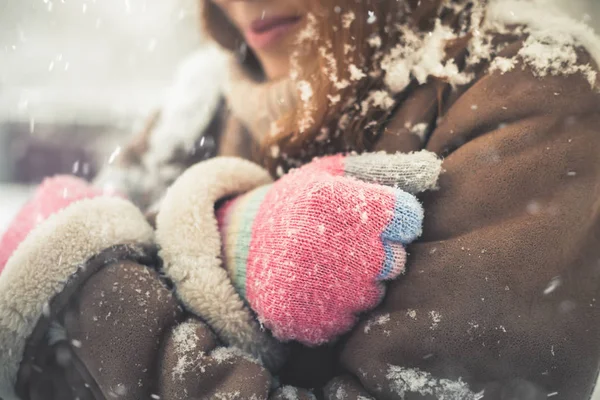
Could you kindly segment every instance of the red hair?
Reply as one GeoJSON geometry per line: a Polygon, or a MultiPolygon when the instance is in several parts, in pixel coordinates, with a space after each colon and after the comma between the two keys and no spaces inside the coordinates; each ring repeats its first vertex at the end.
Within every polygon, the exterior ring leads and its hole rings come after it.
{"type": "MultiPolygon", "coordinates": [[[[327,1],[304,0],[309,17],[307,32],[311,36],[300,42],[292,63],[300,67],[294,70],[297,82],[305,82],[310,89],[306,92],[303,101],[278,123],[280,131],[275,135],[266,137],[263,148],[267,150],[276,145],[281,158],[270,159],[270,151],[264,151],[265,162],[272,172],[284,160],[282,167],[287,170],[295,161],[303,162],[319,154],[352,150],[359,151],[369,150],[377,138],[377,133],[390,113],[376,107],[358,111],[354,105],[367,97],[371,91],[384,89],[383,77],[379,65],[383,54],[399,43],[401,35],[400,23],[422,31],[433,29],[442,0],[331,0],[327,1]],[[352,79],[358,71],[370,75],[364,79],[352,79]],[[342,115],[347,115],[344,121],[339,122],[342,115]]],[[[203,27],[211,37],[225,48],[235,51],[243,44],[243,38],[219,8],[210,0],[202,0],[203,27]]],[[[246,63],[256,63],[255,57],[250,53],[246,63]]]]}

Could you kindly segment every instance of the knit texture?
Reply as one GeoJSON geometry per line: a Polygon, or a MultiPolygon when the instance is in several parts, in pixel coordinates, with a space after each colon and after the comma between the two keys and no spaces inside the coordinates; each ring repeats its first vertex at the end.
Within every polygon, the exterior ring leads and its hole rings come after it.
{"type": "Polygon", "coordinates": [[[405,191],[409,193],[415,194],[429,189],[436,184],[438,177],[441,172],[441,161],[434,153],[428,152],[416,152],[412,153],[399,153],[387,156],[391,161],[387,163],[380,163],[381,153],[373,153],[363,154],[359,156],[350,156],[345,159],[344,166],[344,170],[345,174],[369,182],[392,186],[400,186],[405,191]]]}
{"type": "Polygon", "coordinates": [[[104,194],[102,191],[89,185],[84,181],[78,178],[70,176],[56,176],[56,177],[45,179],[36,191],[33,197],[19,212],[13,220],[5,233],[0,240],[0,273],[1,273],[12,254],[20,244],[35,227],[44,221],[53,214],[63,209],[74,202],[84,199],[97,197],[104,194]]]}
{"type": "MultiPolygon", "coordinates": [[[[417,198],[401,189],[372,183],[384,166],[398,174],[394,167],[406,169],[405,177],[420,169],[427,163],[408,168],[407,159],[380,154],[363,159],[359,156],[333,156],[318,160],[285,176],[274,184],[262,187],[229,201],[217,211],[226,267],[236,288],[258,315],[261,322],[272,331],[275,337],[283,341],[296,340],[308,345],[319,345],[333,340],[350,329],[356,322],[358,315],[374,308],[381,300],[386,290],[382,281],[397,278],[404,270],[406,258],[405,245],[415,240],[421,233],[423,210],[417,198]],[[348,164],[374,165],[374,169],[363,168],[360,173],[347,174],[348,164]]],[[[410,182],[410,187],[434,188],[438,176],[430,182],[410,182]]],[[[439,160],[431,155],[428,167],[433,170],[439,167],[439,160]]],[[[385,182],[406,187],[405,182],[385,182]]],[[[424,155],[412,156],[422,159],[424,155]]]]}
{"type": "Polygon", "coordinates": [[[217,218],[220,232],[226,231],[230,233],[222,243],[225,258],[228,262],[228,269],[230,277],[237,291],[242,297],[246,298],[246,266],[249,254],[253,223],[269,189],[273,186],[271,185],[265,185],[242,196],[236,201],[231,201],[219,209],[217,213],[217,218]]]}

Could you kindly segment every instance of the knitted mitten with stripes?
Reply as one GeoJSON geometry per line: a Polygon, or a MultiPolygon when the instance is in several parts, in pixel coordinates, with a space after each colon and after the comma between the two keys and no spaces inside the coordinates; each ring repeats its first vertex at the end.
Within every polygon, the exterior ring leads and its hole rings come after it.
{"type": "Polygon", "coordinates": [[[424,210],[414,194],[435,187],[442,162],[430,152],[394,155],[372,154],[324,157],[292,172],[274,183],[259,187],[227,202],[216,211],[222,239],[224,263],[238,292],[257,314],[260,321],[281,341],[296,340],[311,346],[331,341],[351,328],[360,314],[372,309],[381,301],[385,291],[384,281],[395,279],[403,273],[407,255],[405,247],[421,235],[424,210]]]}

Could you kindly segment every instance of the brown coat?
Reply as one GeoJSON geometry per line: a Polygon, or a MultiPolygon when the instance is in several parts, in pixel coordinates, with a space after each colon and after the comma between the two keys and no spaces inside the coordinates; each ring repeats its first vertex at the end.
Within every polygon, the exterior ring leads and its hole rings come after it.
{"type": "Polygon", "coordinates": [[[182,310],[169,283],[159,271],[160,263],[153,240],[153,231],[137,208],[125,200],[100,197],[92,200],[75,202],[36,227],[14,252],[0,278],[0,396],[6,400],[79,399],[84,400],[131,399],[266,399],[271,391],[272,376],[261,364],[238,350],[223,347],[208,325],[182,310]]]}
{"type": "MultiPolygon", "coordinates": [[[[531,67],[524,65],[504,74],[483,72],[467,89],[445,94],[445,100],[437,104],[435,85],[422,86],[401,106],[379,145],[386,150],[411,151],[422,148],[404,126],[423,121],[433,128],[424,148],[445,157],[439,190],[422,197],[426,211],[424,237],[410,247],[406,276],[392,283],[384,303],[370,318],[386,315],[389,322],[365,331],[366,319],[341,347],[341,364],[377,399],[416,398],[441,397],[449,380],[462,379],[475,394],[483,391],[483,399],[529,398],[589,399],[600,366],[600,312],[597,301],[600,291],[600,132],[600,96],[581,75],[536,77],[531,67]],[[438,117],[434,111],[426,121],[414,120],[435,103],[443,110],[438,117]],[[423,386],[416,383],[418,375],[427,382],[423,386]]],[[[523,42],[514,40],[499,55],[508,58],[516,55],[523,42]]],[[[592,62],[586,54],[580,53],[582,63],[592,62]]]]}
{"type": "Polygon", "coordinates": [[[184,313],[153,267],[156,259],[139,249],[133,258],[131,248],[121,247],[106,251],[90,262],[86,269],[92,275],[75,277],[71,284],[73,291],[66,290],[54,299],[51,305],[53,312],[48,320],[40,322],[31,338],[20,371],[17,390],[22,399],[66,399],[73,398],[101,400],[117,397],[124,399],[209,399],[239,393],[238,398],[266,398],[270,390],[271,376],[260,365],[229,349],[222,348],[211,330],[202,322],[184,313]],[[70,343],[64,339],[50,344],[43,339],[48,323],[61,324],[70,343]]]}
{"type": "MultiPolygon", "coordinates": [[[[468,67],[477,77],[468,85],[455,89],[431,80],[415,88],[398,107],[393,118],[377,143],[377,149],[408,152],[425,148],[445,158],[439,190],[423,196],[426,217],[423,238],[411,246],[407,275],[391,284],[383,304],[340,343],[335,352],[326,348],[315,352],[299,349],[282,375],[287,381],[309,387],[321,386],[338,369],[342,373],[325,387],[324,397],[356,399],[372,396],[378,399],[430,398],[473,399],[589,399],[600,368],[600,315],[597,299],[600,294],[600,179],[600,96],[583,74],[542,74],[535,66],[521,61],[507,72],[490,71],[490,60],[468,67]],[[384,315],[387,322],[364,329],[371,319],[384,315]]],[[[519,54],[526,36],[495,38],[505,43],[497,57],[512,58],[519,54]]],[[[222,135],[220,130],[207,132],[221,138],[218,153],[232,154],[229,137],[235,130],[222,135]]],[[[578,49],[578,65],[596,64],[586,52],[578,49]]],[[[240,140],[239,154],[248,157],[249,141],[240,140]]],[[[458,59],[459,66],[467,55],[466,49],[458,59]]]]}
{"type": "MultiPolygon", "coordinates": [[[[426,212],[425,237],[410,247],[408,274],[391,285],[385,302],[370,318],[387,315],[390,322],[365,331],[368,318],[339,346],[341,368],[355,377],[335,380],[336,392],[356,393],[356,397],[369,394],[378,399],[413,398],[440,398],[453,383],[466,392],[453,392],[453,398],[476,398],[482,392],[485,399],[532,398],[587,399],[594,385],[600,361],[600,314],[596,301],[599,294],[600,220],[598,205],[600,181],[600,136],[596,130],[600,123],[600,97],[582,75],[537,77],[530,66],[519,66],[508,73],[488,73],[485,64],[473,68],[479,77],[469,86],[459,90],[443,88],[440,102],[440,85],[432,82],[417,88],[400,107],[379,142],[378,149],[409,152],[425,148],[446,158],[439,190],[422,197],[426,212]],[[414,126],[423,122],[429,127],[425,145],[414,132],[414,126]]],[[[523,42],[512,40],[499,56],[510,58],[519,51],[523,42]]],[[[586,54],[580,52],[581,64],[592,62],[586,54]]]]}

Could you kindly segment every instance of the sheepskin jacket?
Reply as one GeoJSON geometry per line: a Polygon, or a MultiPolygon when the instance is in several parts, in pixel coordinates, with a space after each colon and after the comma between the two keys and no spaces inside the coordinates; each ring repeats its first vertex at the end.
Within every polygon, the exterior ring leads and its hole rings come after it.
{"type": "MultiPolygon", "coordinates": [[[[338,344],[322,349],[293,348],[287,366],[278,375],[282,381],[314,390],[317,396],[329,399],[542,399],[589,400],[596,385],[600,363],[600,102],[598,71],[600,41],[589,28],[559,13],[526,0],[494,0],[485,5],[472,1],[469,36],[447,29],[440,22],[430,34],[417,35],[395,62],[398,69],[388,83],[403,94],[373,150],[410,152],[426,148],[444,158],[438,189],[421,196],[425,211],[424,236],[410,247],[406,275],[391,283],[384,302],[338,344]],[[438,41],[455,38],[454,58],[448,59],[438,41]]],[[[204,57],[213,48],[197,54],[185,65],[168,103],[144,139],[133,144],[125,162],[108,167],[97,183],[114,185],[145,207],[159,201],[167,187],[191,164],[216,154],[230,154],[234,139],[237,156],[252,158],[250,150],[258,144],[229,111],[220,94],[218,60],[207,66],[204,57]]],[[[221,359],[232,360],[230,369],[215,358],[187,365],[185,357],[174,360],[166,340],[166,355],[161,361],[163,385],[175,385],[190,372],[203,379],[200,397],[173,395],[167,398],[268,398],[269,371],[252,365],[240,373],[242,359],[221,355],[221,359]],[[263,379],[250,385],[250,375],[263,379]]],[[[131,366],[127,348],[117,352],[101,331],[92,331],[93,321],[80,320],[75,327],[97,333],[107,349],[88,355],[97,369],[89,375],[118,395],[120,377],[136,385],[123,364],[112,372],[99,372],[107,354],[131,366]]],[[[107,269],[87,285],[105,285],[109,296],[114,274],[141,273],[148,267],[125,264],[128,270],[107,269]]],[[[86,316],[106,318],[107,312],[100,313],[102,299],[83,297],[63,310],[80,311],[87,304],[86,316]]],[[[214,345],[209,334],[198,331],[199,348],[207,358],[214,345]]],[[[22,363],[19,382],[31,382],[38,364],[22,363]]],[[[174,305],[168,314],[169,326],[181,323],[180,311],[174,305]]],[[[134,314],[118,317],[135,322],[134,314]]],[[[22,389],[23,398],[36,390],[22,389]]],[[[28,354],[43,357],[43,349],[28,354]]],[[[122,334],[111,328],[105,335],[122,334]]]]}

